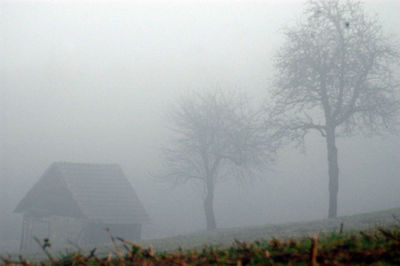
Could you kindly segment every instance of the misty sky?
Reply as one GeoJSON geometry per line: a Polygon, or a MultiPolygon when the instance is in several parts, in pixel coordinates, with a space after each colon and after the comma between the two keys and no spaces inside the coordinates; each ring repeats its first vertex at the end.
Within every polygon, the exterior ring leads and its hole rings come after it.
{"type": "MultiPolygon", "coordinates": [[[[66,3],[61,1],[25,2],[2,1],[0,5],[0,47],[1,133],[3,181],[9,188],[7,210],[11,211],[49,165],[55,161],[117,163],[121,165],[152,218],[151,230],[146,231],[145,237],[155,237],[202,230],[204,223],[201,194],[194,186],[188,185],[172,189],[155,181],[151,174],[160,170],[159,147],[165,144],[168,134],[165,113],[182,93],[199,89],[219,88],[247,92],[257,104],[267,99],[273,76],[272,59],[282,43],[284,26],[293,25],[300,16],[304,1],[283,1],[231,2],[211,1],[179,2],[159,1],[148,4],[120,2],[95,1],[66,3]]],[[[312,134],[307,137],[305,154],[289,147],[279,154],[278,162],[258,180],[243,186],[231,181],[217,185],[215,208],[218,225],[228,227],[326,218],[328,203],[328,179],[324,139],[312,134]]],[[[400,146],[399,135],[369,138],[357,137],[338,140],[340,173],[339,215],[343,215],[400,206],[400,146]]],[[[371,14],[376,12],[384,28],[399,43],[400,1],[366,1],[366,9],[371,14]]]]}

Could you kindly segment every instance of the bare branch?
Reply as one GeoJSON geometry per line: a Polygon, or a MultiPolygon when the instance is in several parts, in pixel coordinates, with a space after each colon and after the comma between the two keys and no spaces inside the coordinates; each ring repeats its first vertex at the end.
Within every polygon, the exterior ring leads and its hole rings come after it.
{"type": "Polygon", "coordinates": [[[308,130],[318,130],[324,138],[328,126],[335,129],[339,133],[352,134],[378,128],[385,130],[398,120],[400,110],[399,97],[397,89],[398,85],[393,75],[393,66],[399,62],[399,53],[388,38],[384,36],[377,20],[365,15],[361,4],[356,1],[348,1],[329,0],[325,1],[310,1],[305,12],[306,18],[298,26],[288,30],[286,34],[287,41],[275,58],[275,65],[277,74],[273,96],[274,106],[272,114],[275,125],[281,124],[282,130],[277,134],[293,140],[301,140],[308,130]],[[292,133],[285,132],[293,129],[292,133]]]}
{"type": "Polygon", "coordinates": [[[262,126],[261,113],[252,111],[246,97],[220,91],[215,92],[199,93],[182,98],[170,115],[172,128],[174,135],[169,148],[163,149],[165,161],[165,172],[161,176],[166,180],[173,180],[174,184],[184,183],[194,179],[205,183],[210,179],[215,182],[224,176],[236,177],[240,179],[250,177],[253,171],[261,169],[273,160],[274,148],[262,126]]]}

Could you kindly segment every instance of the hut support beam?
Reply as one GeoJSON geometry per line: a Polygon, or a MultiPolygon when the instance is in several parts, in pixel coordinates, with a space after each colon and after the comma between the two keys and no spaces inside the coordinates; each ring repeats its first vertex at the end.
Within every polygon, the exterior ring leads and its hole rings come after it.
{"type": "Polygon", "coordinates": [[[32,217],[25,215],[23,215],[22,229],[21,236],[20,247],[20,251],[23,251],[29,249],[30,247],[32,236],[32,217]]]}

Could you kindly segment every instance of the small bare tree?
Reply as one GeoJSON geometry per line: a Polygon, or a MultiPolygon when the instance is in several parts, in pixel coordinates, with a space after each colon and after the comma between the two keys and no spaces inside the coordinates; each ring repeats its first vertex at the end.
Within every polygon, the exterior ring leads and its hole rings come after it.
{"type": "Polygon", "coordinates": [[[216,230],[216,223],[213,206],[214,202],[214,195],[216,182],[225,177],[230,178],[246,179],[254,176],[255,171],[260,170],[273,159],[273,149],[261,127],[259,117],[256,113],[252,112],[247,100],[239,95],[230,94],[220,91],[215,92],[197,93],[181,99],[175,107],[171,115],[172,129],[175,133],[170,148],[164,149],[166,168],[166,174],[161,175],[178,184],[185,183],[189,181],[198,181],[204,188],[205,195],[204,202],[207,230],[216,230]]]}
{"type": "Polygon", "coordinates": [[[347,136],[362,132],[378,133],[380,129],[394,129],[399,109],[398,86],[394,81],[393,74],[393,66],[398,57],[395,47],[383,33],[376,19],[370,18],[365,14],[361,3],[353,1],[326,0],[328,1],[310,1],[305,11],[305,20],[286,32],[286,42],[277,55],[275,65],[277,71],[276,88],[273,94],[275,105],[270,113],[270,120],[278,126],[277,137],[303,142],[305,135],[313,129],[326,139],[329,174],[329,217],[337,217],[337,201],[339,172],[336,140],[336,136],[347,136]]]}

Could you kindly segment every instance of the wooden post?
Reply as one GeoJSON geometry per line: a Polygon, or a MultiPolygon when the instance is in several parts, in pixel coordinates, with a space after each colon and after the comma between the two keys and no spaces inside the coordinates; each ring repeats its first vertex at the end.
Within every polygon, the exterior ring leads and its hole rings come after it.
{"type": "Polygon", "coordinates": [[[20,251],[22,251],[26,250],[30,248],[30,246],[32,238],[32,217],[26,214],[24,214],[23,217],[22,227],[21,238],[20,247],[20,251]]]}
{"type": "Polygon", "coordinates": [[[47,221],[47,237],[50,241],[51,233],[51,224],[50,219],[51,221],[50,217],[46,217],[47,221]]]}
{"type": "Polygon", "coordinates": [[[21,237],[20,242],[19,251],[22,252],[24,248],[24,243],[25,243],[24,239],[26,232],[26,219],[24,214],[23,217],[22,224],[21,237]]]}

